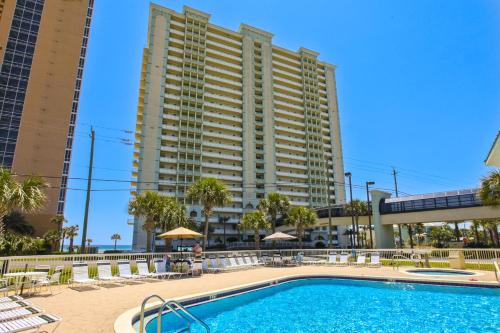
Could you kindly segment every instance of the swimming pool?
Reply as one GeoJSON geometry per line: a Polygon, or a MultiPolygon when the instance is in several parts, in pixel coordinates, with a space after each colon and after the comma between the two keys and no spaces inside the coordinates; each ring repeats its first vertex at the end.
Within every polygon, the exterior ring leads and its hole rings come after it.
{"type": "MultiPolygon", "coordinates": [[[[212,332],[237,333],[255,332],[264,333],[276,333],[363,332],[496,332],[500,332],[500,289],[495,289],[382,282],[327,278],[295,280],[269,287],[193,306],[188,309],[202,319],[210,326],[212,332]]],[[[162,331],[171,333],[185,326],[182,322],[169,313],[162,317],[162,331]]],[[[157,333],[157,320],[153,319],[146,325],[146,332],[157,333]]],[[[192,333],[205,332],[201,326],[192,324],[192,333]]]]}
{"type": "Polygon", "coordinates": [[[410,269],[412,270],[407,270],[404,272],[408,273],[421,275],[440,276],[470,276],[477,275],[475,274],[477,273],[460,270],[444,269],[410,269]]]}

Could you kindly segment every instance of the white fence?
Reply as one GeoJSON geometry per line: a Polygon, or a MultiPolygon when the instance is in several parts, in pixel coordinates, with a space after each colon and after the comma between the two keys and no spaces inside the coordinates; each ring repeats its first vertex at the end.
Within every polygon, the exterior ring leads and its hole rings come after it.
{"type": "MultiPolygon", "coordinates": [[[[349,253],[352,257],[351,261],[360,253],[368,254],[379,253],[383,265],[414,265],[417,260],[426,261],[432,267],[438,267],[445,268],[450,266],[450,258],[463,255],[467,269],[494,270],[494,260],[500,261],[500,249],[391,249],[315,249],[278,249],[276,250],[259,250],[229,251],[207,252],[203,255],[207,257],[214,256],[228,256],[254,253],[258,256],[279,252],[284,256],[292,257],[301,252],[309,259],[326,259],[330,252],[343,253],[349,253]]],[[[97,275],[97,260],[106,260],[111,262],[113,271],[116,272],[116,261],[120,259],[126,259],[131,261],[133,271],[135,271],[135,259],[144,258],[150,262],[155,258],[164,258],[167,254],[174,260],[182,257],[180,252],[172,253],[136,253],[102,254],[60,255],[24,256],[0,257],[0,274],[22,271],[29,271],[40,265],[50,265],[53,270],[57,266],[65,266],[60,281],[65,282],[70,279],[72,263],[76,261],[89,263],[89,273],[91,277],[97,275]]],[[[190,257],[191,253],[184,253],[183,258],[190,257]]]]}

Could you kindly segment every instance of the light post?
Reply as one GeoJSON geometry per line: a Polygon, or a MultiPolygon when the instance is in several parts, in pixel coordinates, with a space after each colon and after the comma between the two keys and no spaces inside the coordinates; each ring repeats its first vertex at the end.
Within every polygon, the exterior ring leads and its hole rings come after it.
{"type": "Polygon", "coordinates": [[[348,177],[349,181],[349,189],[350,195],[351,211],[352,225],[353,231],[351,234],[351,245],[353,253],[354,253],[355,243],[355,226],[354,211],[352,205],[352,173],[350,172],[346,172],[344,177],[348,177]]]}
{"type": "Polygon", "coordinates": [[[372,211],[371,207],[369,191],[369,186],[371,185],[375,185],[375,182],[371,181],[369,181],[367,182],[366,183],[367,203],[369,228],[370,238],[370,248],[374,249],[373,248],[372,228],[371,219],[372,211]]]}

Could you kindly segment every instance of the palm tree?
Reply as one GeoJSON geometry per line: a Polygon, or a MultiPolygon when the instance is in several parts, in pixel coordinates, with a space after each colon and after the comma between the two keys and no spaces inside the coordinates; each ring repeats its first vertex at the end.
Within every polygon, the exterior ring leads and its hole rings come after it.
{"type": "Polygon", "coordinates": [[[67,239],[68,237],[70,241],[69,248],[69,253],[73,253],[74,251],[74,239],[78,234],[79,227],[78,225],[74,225],[66,228],[66,232],[65,234],[67,239]]]}
{"type": "Polygon", "coordinates": [[[261,199],[258,206],[259,210],[263,211],[270,215],[271,219],[271,223],[272,233],[275,233],[276,230],[277,216],[286,214],[290,206],[289,199],[287,196],[276,192],[272,192],[267,195],[267,198],[261,199]]]}
{"type": "Polygon", "coordinates": [[[345,209],[346,213],[350,215],[354,215],[355,219],[355,234],[357,239],[359,239],[359,216],[366,215],[368,214],[368,207],[366,202],[357,199],[353,199],[352,202],[345,204],[345,209]]]}
{"type": "Polygon", "coordinates": [[[115,241],[114,242],[114,249],[116,252],[117,241],[121,240],[121,238],[120,234],[116,233],[111,236],[111,240],[115,241]]]}
{"type": "Polygon", "coordinates": [[[49,230],[44,234],[43,239],[44,239],[46,243],[50,245],[50,250],[53,251],[58,248],[58,243],[60,242],[61,238],[61,233],[57,230],[49,230]]]}
{"type": "Polygon", "coordinates": [[[205,217],[204,231],[203,250],[205,251],[208,244],[209,219],[212,214],[215,207],[222,207],[228,205],[232,202],[232,197],[226,186],[221,182],[214,178],[201,178],[189,187],[186,198],[192,202],[200,202],[203,207],[204,219],[205,217]]]}
{"type": "Polygon", "coordinates": [[[415,226],[415,232],[417,236],[417,245],[421,245],[421,244],[420,240],[425,238],[423,234],[424,234],[425,230],[425,226],[421,223],[417,223],[415,226]]]}
{"type": "Polygon", "coordinates": [[[472,227],[474,234],[474,242],[477,246],[479,244],[480,240],[478,228],[479,228],[480,224],[479,220],[473,220],[472,224],[471,228],[472,227]]]}
{"type": "MultiPolygon", "coordinates": [[[[186,208],[179,201],[174,198],[168,197],[162,197],[160,204],[160,214],[155,224],[155,227],[158,228],[164,232],[171,230],[178,227],[185,227],[191,229],[196,227],[194,223],[186,214],[186,208]]],[[[172,239],[166,237],[165,242],[165,246],[167,252],[172,246],[172,239]]]]}
{"type": "Polygon", "coordinates": [[[4,223],[6,230],[16,233],[24,235],[32,235],[34,230],[33,226],[28,223],[25,218],[22,214],[16,211],[12,211],[11,213],[4,217],[4,223]]]}
{"type": "Polygon", "coordinates": [[[46,200],[46,195],[44,190],[47,186],[43,178],[36,176],[29,176],[18,182],[8,169],[0,168],[0,239],[5,233],[4,217],[15,209],[22,212],[29,214],[35,213],[43,207],[46,200]]]}
{"type": "Polygon", "coordinates": [[[500,205],[500,170],[493,171],[481,180],[481,186],[479,191],[479,195],[483,203],[486,205],[496,206],[500,205]]]}
{"type": "MultiPolygon", "coordinates": [[[[59,214],[57,215],[56,215],[49,221],[53,224],[57,225],[57,231],[58,231],[60,235],[60,239],[64,242],[64,238],[63,229],[65,223],[67,223],[67,221],[64,216],[65,215],[59,214]]],[[[61,253],[63,250],[61,245],[61,247],[61,253]]]]}
{"type": "Polygon", "coordinates": [[[260,210],[254,210],[256,211],[246,213],[243,217],[240,226],[239,224],[240,229],[245,230],[252,230],[254,233],[255,247],[256,251],[260,249],[260,230],[269,230],[271,227],[271,223],[268,221],[264,212],[260,210]]]}
{"type": "Polygon", "coordinates": [[[297,236],[299,239],[299,247],[302,248],[302,239],[304,235],[306,229],[311,227],[315,224],[317,220],[317,216],[316,212],[308,208],[301,206],[297,206],[290,208],[287,214],[286,224],[290,225],[295,227],[297,236]]]}
{"type": "Polygon", "coordinates": [[[137,196],[129,203],[128,210],[129,214],[133,215],[138,218],[144,218],[143,228],[147,234],[147,242],[146,246],[147,252],[151,252],[152,238],[152,234],[155,229],[155,226],[158,222],[163,208],[162,207],[163,197],[158,192],[147,191],[137,196]]]}

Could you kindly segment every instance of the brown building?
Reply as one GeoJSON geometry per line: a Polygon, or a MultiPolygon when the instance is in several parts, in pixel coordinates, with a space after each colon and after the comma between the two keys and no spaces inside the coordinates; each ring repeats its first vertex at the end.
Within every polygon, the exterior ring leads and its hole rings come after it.
{"type": "Polygon", "coordinates": [[[18,175],[37,174],[46,177],[50,185],[47,206],[39,215],[29,218],[37,236],[43,235],[47,229],[53,227],[49,223],[50,218],[64,211],[67,181],[82,78],[94,0],[0,0],[0,165],[9,168],[18,175]]]}

